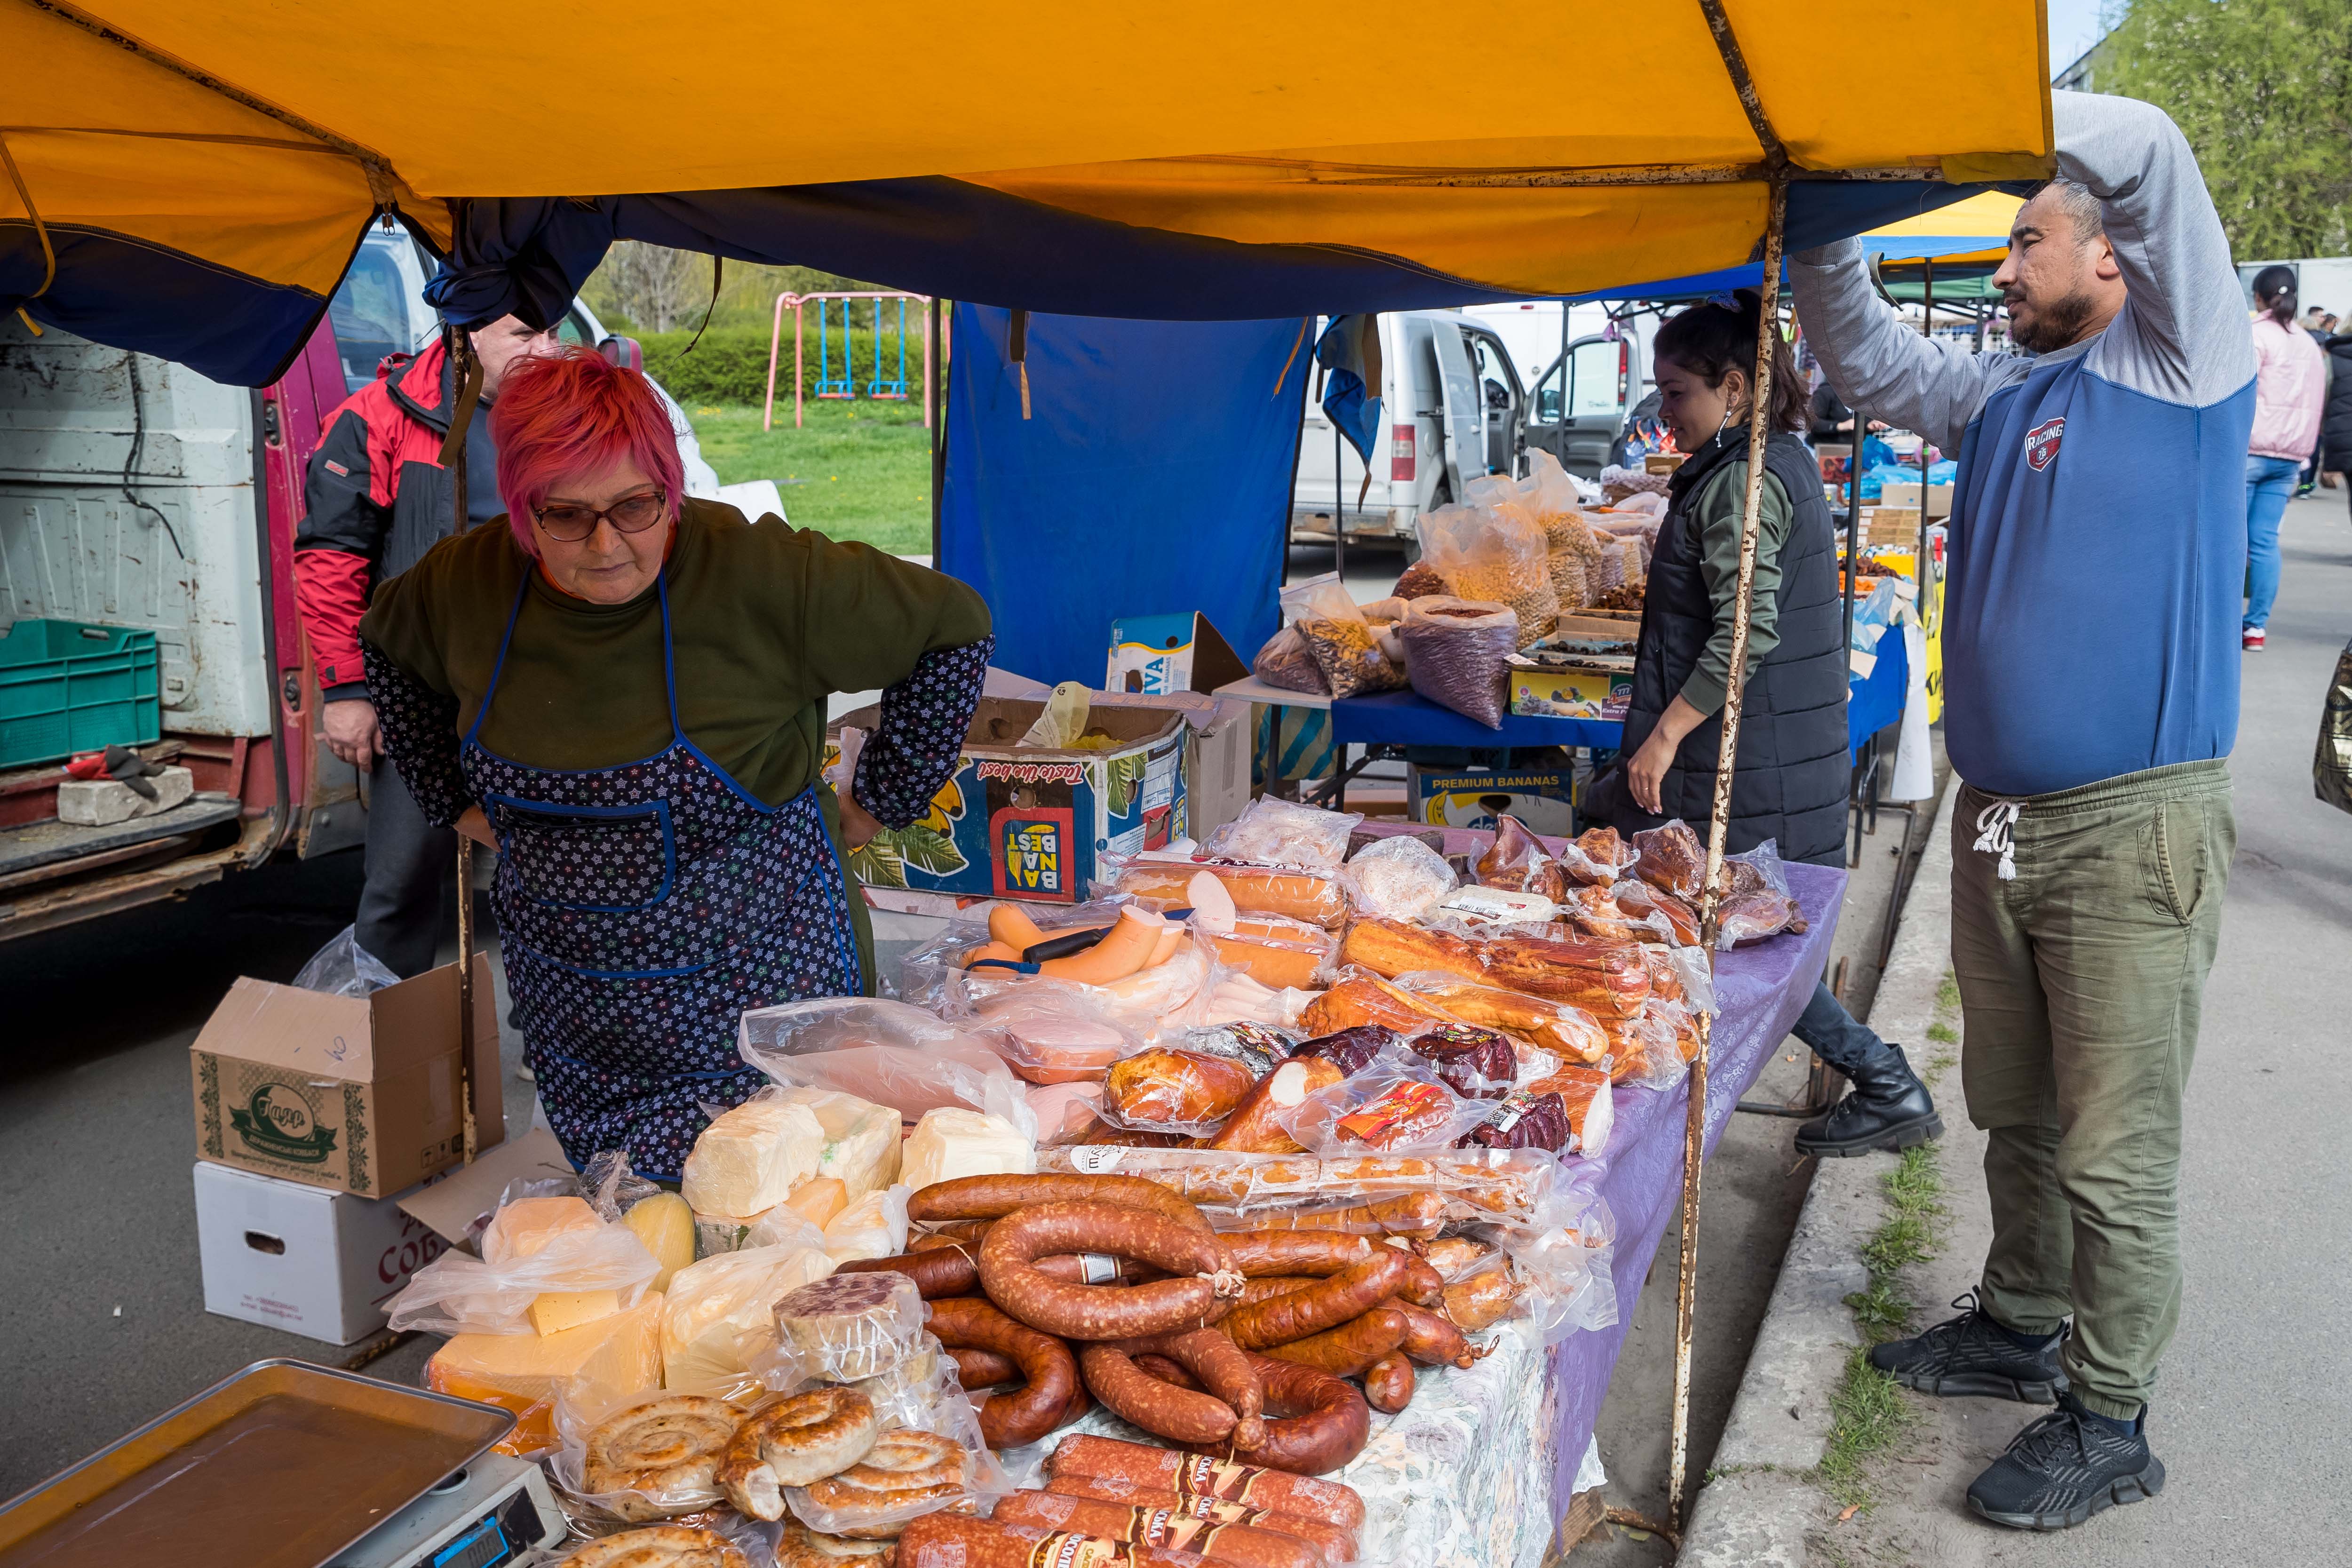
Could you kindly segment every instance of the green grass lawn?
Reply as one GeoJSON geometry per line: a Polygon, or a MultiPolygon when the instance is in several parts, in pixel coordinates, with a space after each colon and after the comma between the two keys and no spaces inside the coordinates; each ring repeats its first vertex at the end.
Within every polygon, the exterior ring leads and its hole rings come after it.
{"type": "Polygon", "coordinates": [[[809,402],[802,428],[793,427],[790,403],[779,401],[775,429],[764,432],[757,406],[688,406],[702,452],[725,484],[769,478],[780,484],[789,521],[843,541],[862,541],[896,554],[928,554],[931,550],[929,436],[922,424],[920,404],[809,402]]]}

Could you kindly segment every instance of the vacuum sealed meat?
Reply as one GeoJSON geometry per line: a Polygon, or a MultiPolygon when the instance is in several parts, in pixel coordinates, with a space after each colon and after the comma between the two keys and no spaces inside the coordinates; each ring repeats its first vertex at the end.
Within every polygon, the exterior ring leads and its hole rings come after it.
{"type": "Polygon", "coordinates": [[[782,1349],[797,1359],[807,1374],[835,1382],[853,1382],[880,1374],[919,1349],[927,1313],[915,1280],[899,1273],[839,1273],[800,1287],[772,1302],[775,1322],[782,1349]]]}
{"type": "Polygon", "coordinates": [[[1506,605],[1432,595],[1409,603],[1401,630],[1409,679],[1418,695],[1493,729],[1500,729],[1507,709],[1509,661],[1520,646],[1517,615],[1506,605]]]}
{"type": "Polygon", "coordinates": [[[1480,885],[1511,890],[1528,890],[1528,881],[1538,872],[1547,858],[1541,840],[1508,812],[1497,814],[1494,840],[1476,863],[1480,885]]]}
{"type": "Polygon", "coordinates": [[[1339,1155],[1373,1152],[1405,1153],[1445,1149],[1490,1113],[1486,1102],[1455,1094],[1426,1063],[1388,1056],[1335,1085],[1309,1095],[1283,1120],[1286,1131],[1304,1147],[1319,1154],[1339,1155]]]}
{"type": "Polygon", "coordinates": [[[1097,883],[1097,898],[1123,895],[1171,908],[1192,907],[1191,879],[1205,871],[1222,883],[1238,914],[1272,914],[1300,920],[1328,928],[1345,924],[1349,910],[1347,895],[1334,874],[1303,869],[1140,858],[1124,861],[1107,854],[1100,862],[1110,879],[1108,886],[1097,883]]]}
{"type": "Polygon", "coordinates": [[[1334,934],[1322,927],[1281,916],[1237,914],[1232,930],[1209,936],[1222,965],[1275,990],[1312,988],[1315,977],[1338,943],[1334,934]]]}
{"type": "Polygon", "coordinates": [[[1639,853],[1612,826],[1596,826],[1570,840],[1559,856],[1567,880],[1579,885],[1612,884],[1633,867],[1639,853]]]}
{"type": "Polygon", "coordinates": [[[1154,1048],[1120,1061],[1111,1068],[1106,1082],[1104,1118],[1115,1125],[1135,1131],[1203,1135],[1215,1131],[1230,1116],[1259,1076],[1239,1061],[1192,1050],[1154,1048]]]}
{"type": "Polygon", "coordinates": [[[1431,1062],[1438,1078],[1465,1098],[1495,1099],[1507,1095],[1518,1074],[1518,1058],[1508,1040],[1496,1031],[1470,1025],[1442,1025],[1408,1041],[1409,1049],[1431,1062]]]}
{"type": "Polygon", "coordinates": [[[1444,857],[1413,835],[1382,838],[1357,852],[1341,873],[1359,914],[1407,922],[1421,920],[1455,887],[1455,873],[1444,857]]]}
{"type": "Polygon", "coordinates": [[[1705,844],[1688,824],[1675,818],[1657,828],[1633,834],[1633,843],[1639,855],[1633,869],[1643,881],[1685,900],[1697,899],[1704,878],[1706,854],[1705,844]]]}
{"type": "Polygon", "coordinates": [[[1251,803],[1238,816],[1212,832],[1202,851],[1209,858],[1269,866],[1328,871],[1342,864],[1352,831],[1364,820],[1363,814],[1332,812],[1265,795],[1251,803]]]}
{"type": "Polygon", "coordinates": [[[1491,1117],[1464,1135],[1457,1147],[1538,1148],[1559,1152],[1566,1149],[1572,1137],[1570,1117],[1563,1098],[1558,1093],[1517,1092],[1505,1095],[1491,1117]]]}
{"type": "Polygon", "coordinates": [[[1337,1064],[1345,1075],[1353,1076],[1386,1050],[1402,1043],[1402,1037],[1395,1030],[1375,1024],[1354,1026],[1301,1043],[1296,1054],[1327,1058],[1337,1064]]]}
{"type": "Polygon", "coordinates": [[[1245,1021],[1187,1029],[1182,1047],[1189,1052],[1227,1058],[1244,1067],[1259,1078],[1273,1070],[1275,1065],[1295,1054],[1295,1037],[1278,1028],[1245,1021]]]}
{"type": "Polygon", "coordinates": [[[1253,677],[1266,685],[1314,695],[1329,696],[1329,687],[1316,658],[1299,632],[1292,626],[1278,631],[1262,647],[1253,662],[1253,677]]]}

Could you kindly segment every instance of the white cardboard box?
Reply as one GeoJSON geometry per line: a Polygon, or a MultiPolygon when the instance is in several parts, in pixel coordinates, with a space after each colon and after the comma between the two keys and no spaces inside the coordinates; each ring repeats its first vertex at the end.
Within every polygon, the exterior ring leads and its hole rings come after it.
{"type": "Polygon", "coordinates": [[[262,1175],[208,1162],[197,1162],[194,1175],[205,1307],[209,1312],[283,1330],[334,1344],[350,1344],[386,1326],[388,1303],[418,1268],[447,1250],[448,1244],[429,1227],[399,1209],[397,1197],[373,1199],[262,1175]]]}

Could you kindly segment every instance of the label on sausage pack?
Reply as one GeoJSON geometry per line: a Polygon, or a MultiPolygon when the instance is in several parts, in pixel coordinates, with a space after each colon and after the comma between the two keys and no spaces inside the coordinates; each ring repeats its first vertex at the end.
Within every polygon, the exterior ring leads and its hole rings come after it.
{"type": "Polygon", "coordinates": [[[1120,1162],[1125,1152],[1124,1147],[1111,1145],[1080,1145],[1071,1151],[1071,1165],[1081,1173],[1103,1173],[1113,1170],[1120,1162]]]}
{"type": "Polygon", "coordinates": [[[1027,1560],[1029,1568],[1113,1568],[1132,1560],[1121,1544],[1103,1538],[1071,1532],[1055,1532],[1038,1540],[1027,1560]]]}
{"type": "Polygon", "coordinates": [[[1120,1277],[1120,1261],[1114,1256],[1089,1253],[1078,1255],[1082,1284],[1097,1285],[1116,1283],[1120,1277]]]}
{"type": "Polygon", "coordinates": [[[1179,1491],[1185,1494],[1219,1500],[1247,1500],[1252,1484],[1262,1472],[1253,1467],[1217,1460],[1209,1456],[1196,1455],[1185,1458],[1176,1478],[1179,1491]]]}
{"type": "Polygon", "coordinates": [[[1158,1547],[1173,1548],[1207,1555],[1211,1546],[1226,1527],[1223,1523],[1196,1516],[1189,1510],[1153,1507],[1134,1508],[1126,1538],[1130,1542],[1158,1547]]]}

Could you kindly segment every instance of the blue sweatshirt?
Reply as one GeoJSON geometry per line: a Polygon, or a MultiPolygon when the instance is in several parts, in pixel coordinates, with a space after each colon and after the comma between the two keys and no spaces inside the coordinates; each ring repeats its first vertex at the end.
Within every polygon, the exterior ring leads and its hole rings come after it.
{"type": "Polygon", "coordinates": [[[2242,294],[2221,226],[2185,138],[2160,110],[2134,100],[2060,92],[2052,95],[2058,168],[2095,195],[2129,297],[2110,325],[2087,340],[2040,357],[1972,354],[1948,340],[1927,341],[1906,325],[1871,289],[1859,240],[1798,254],[1790,268],[1800,320],[1834,388],[1850,405],[1958,449],[1942,628],[1948,750],[1956,771],[1983,791],[2014,798],[2047,794],[2168,764],[2227,756],[2237,728],[2245,537],[2244,462],[2254,408],[2254,359],[2242,294]]]}

